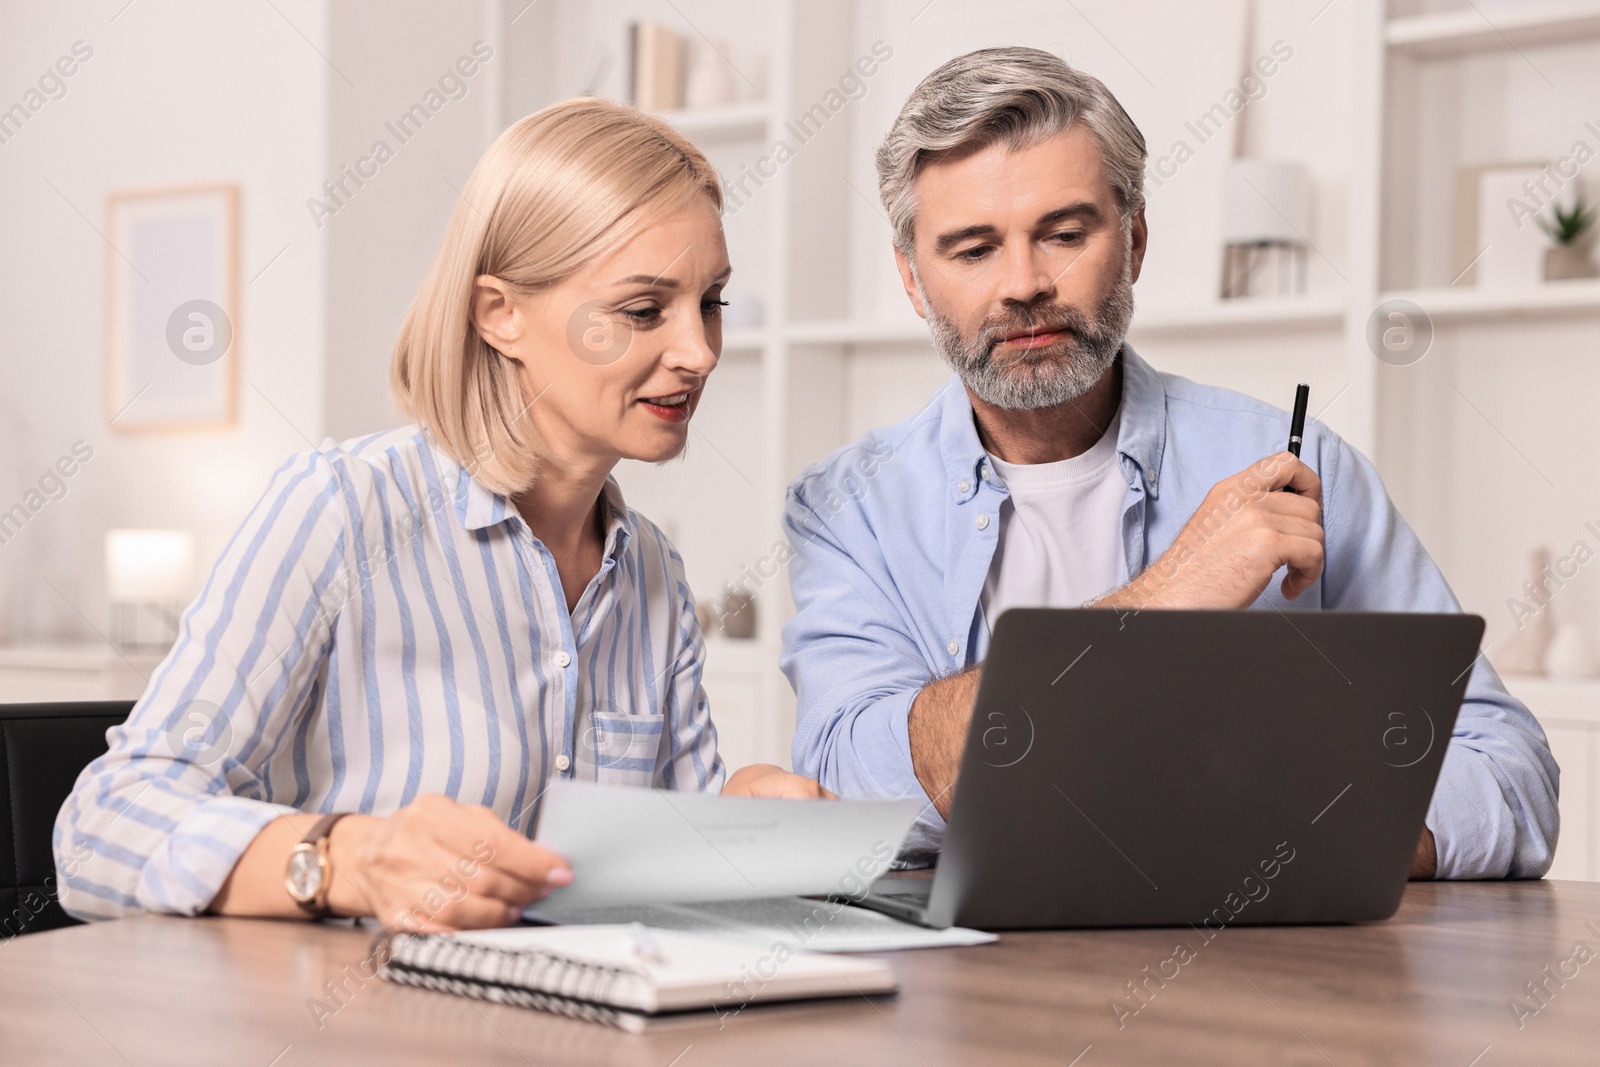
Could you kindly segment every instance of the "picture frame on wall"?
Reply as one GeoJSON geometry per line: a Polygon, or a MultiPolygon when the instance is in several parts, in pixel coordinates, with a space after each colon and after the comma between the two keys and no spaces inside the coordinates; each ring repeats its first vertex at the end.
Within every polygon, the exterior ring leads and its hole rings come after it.
{"type": "Polygon", "coordinates": [[[239,186],[226,183],[114,192],[106,200],[106,418],[112,430],[131,433],[217,429],[235,426],[238,414],[239,344],[239,186]]]}

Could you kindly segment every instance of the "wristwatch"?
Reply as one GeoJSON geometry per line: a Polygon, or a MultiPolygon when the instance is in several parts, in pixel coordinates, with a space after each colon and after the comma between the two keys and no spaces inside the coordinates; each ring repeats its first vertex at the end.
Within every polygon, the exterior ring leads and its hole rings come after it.
{"type": "Polygon", "coordinates": [[[329,836],[335,823],[347,813],[329,813],[321,817],[291,852],[286,866],[285,885],[289,895],[302,910],[314,918],[329,917],[328,899],[333,873],[327,854],[329,836]]]}

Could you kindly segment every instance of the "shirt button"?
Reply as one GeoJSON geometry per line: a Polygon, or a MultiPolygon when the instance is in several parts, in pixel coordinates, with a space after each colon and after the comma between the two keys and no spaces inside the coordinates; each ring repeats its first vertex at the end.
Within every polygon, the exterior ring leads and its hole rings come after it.
{"type": "Polygon", "coordinates": [[[960,646],[959,641],[955,639],[951,639],[948,644],[948,651],[953,656],[958,654],[960,646]]]}
{"type": "Polygon", "coordinates": [[[958,492],[965,494],[970,490],[971,486],[969,480],[961,480],[958,484],[958,492]]]}
{"type": "Polygon", "coordinates": [[[976,525],[979,530],[983,530],[987,528],[989,524],[989,516],[986,514],[980,514],[976,520],[976,525]]]}
{"type": "Polygon", "coordinates": [[[560,754],[555,761],[558,771],[565,772],[571,767],[571,760],[564,754],[560,754]]]}
{"type": "Polygon", "coordinates": [[[552,658],[557,667],[564,668],[570,664],[572,658],[564,649],[556,652],[552,658]]]}

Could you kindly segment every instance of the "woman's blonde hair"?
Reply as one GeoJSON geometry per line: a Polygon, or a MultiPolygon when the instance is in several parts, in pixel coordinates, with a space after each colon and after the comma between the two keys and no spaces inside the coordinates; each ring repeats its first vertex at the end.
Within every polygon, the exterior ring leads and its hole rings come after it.
{"type": "Polygon", "coordinates": [[[716,172],[701,152],[664,121],[606,100],[583,98],[556,104],[519,120],[498,137],[474,169],[456,205],[439,248],[401,328],[392,361],[391,386],[400,408],[431,432],[438,444],[487,488],[510,496],[532,484],[538,459],[516,363],[492,349],[472,323],[472,294],[476,277],[491,274],[524,294],[558,284],[586,265],[613,253],[637,231],[703,195],[721,212],[722,196],[716,172]]]}

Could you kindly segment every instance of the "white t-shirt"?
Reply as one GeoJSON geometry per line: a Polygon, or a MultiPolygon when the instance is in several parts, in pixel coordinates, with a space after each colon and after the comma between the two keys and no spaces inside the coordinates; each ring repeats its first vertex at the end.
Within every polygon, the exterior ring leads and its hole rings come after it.
{"type": "Polygon", "coordinates": [[[981,606],[991,630],[1002,611],[1012,607],[1077,607],[1126,583],[1120,523],[1128,486],[1120,471],[1116,446],[1120,424],[1120,408],[1109,429],[1087,452],[1069,459],[1041,464],[1014,464],[989,457],[990,468],[1010,492],[999,508],[999,540],[983,590],[981,606]]]}

